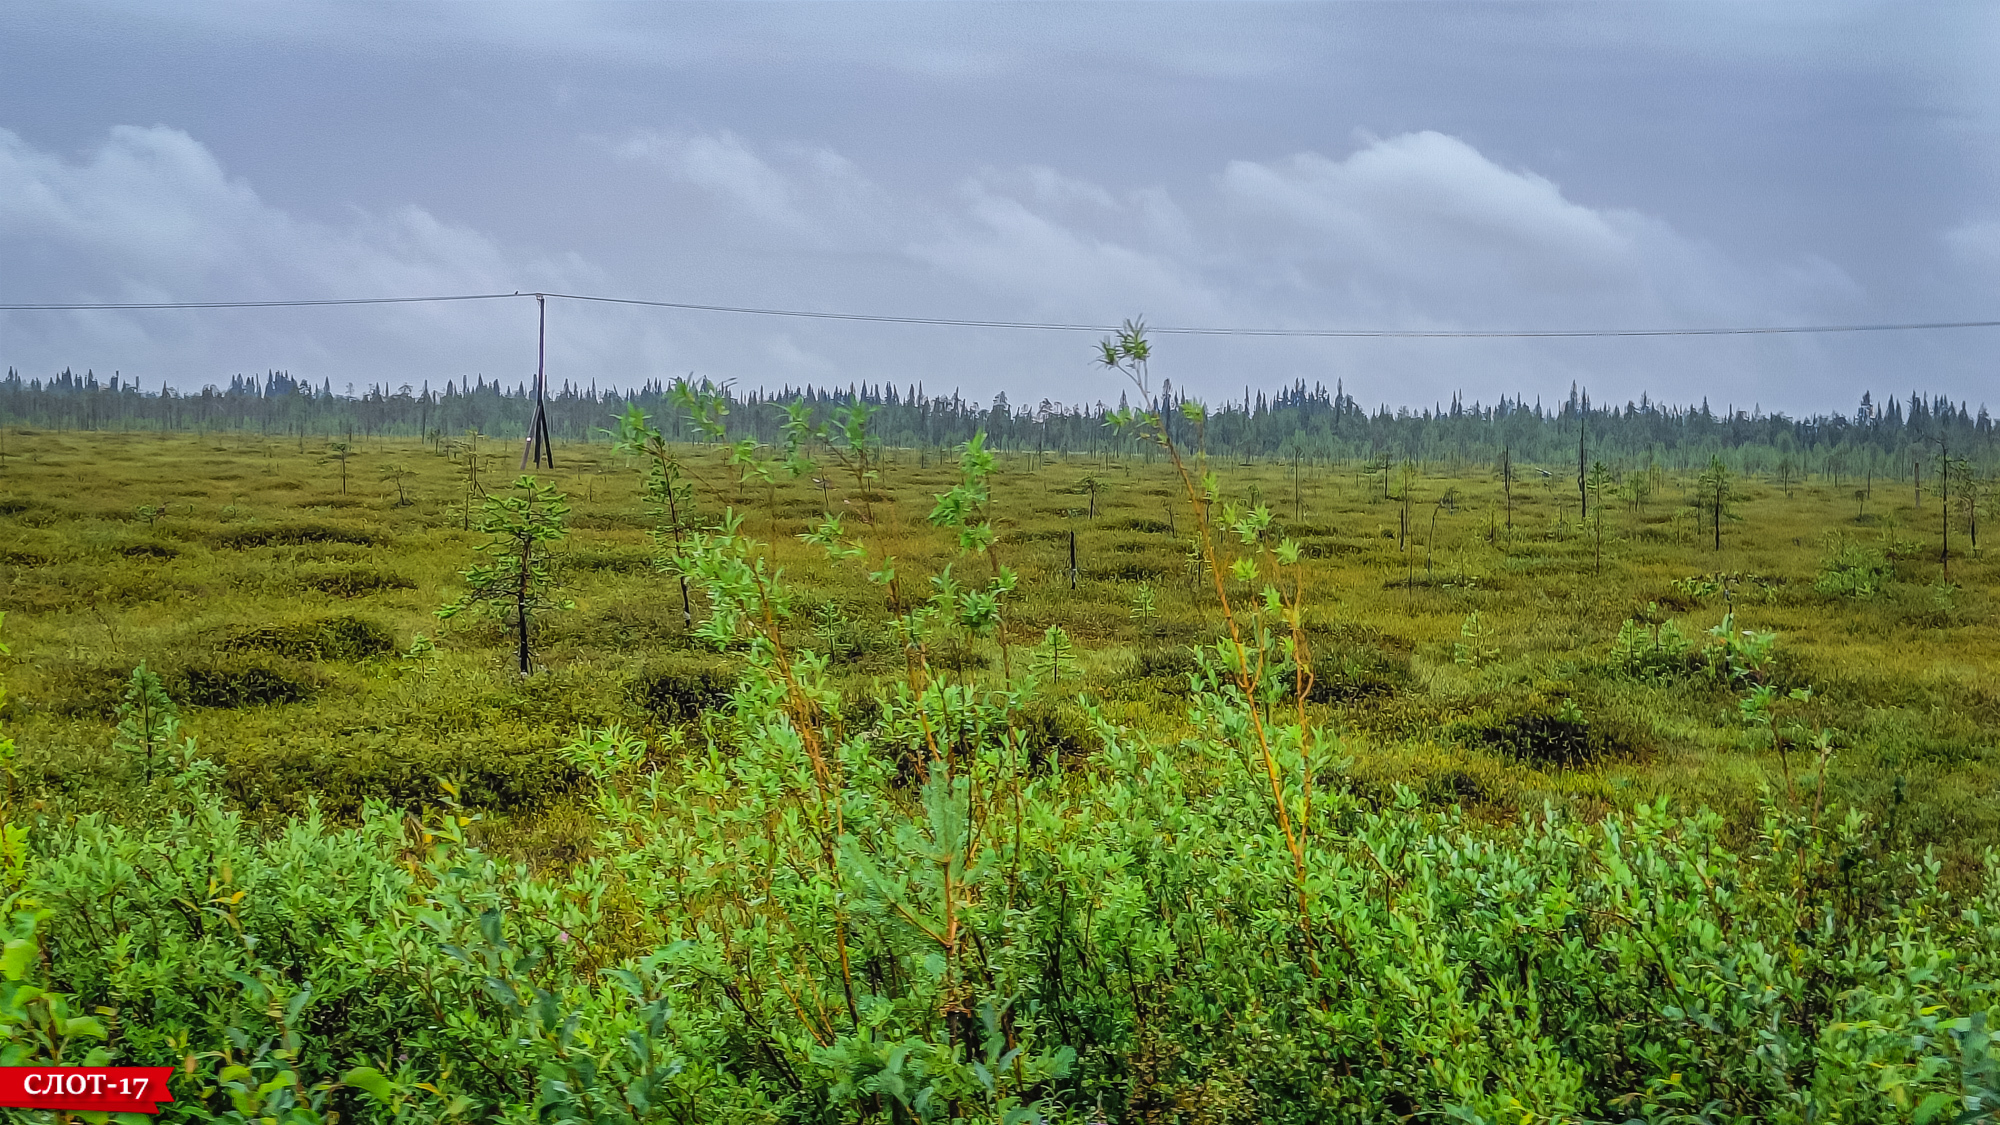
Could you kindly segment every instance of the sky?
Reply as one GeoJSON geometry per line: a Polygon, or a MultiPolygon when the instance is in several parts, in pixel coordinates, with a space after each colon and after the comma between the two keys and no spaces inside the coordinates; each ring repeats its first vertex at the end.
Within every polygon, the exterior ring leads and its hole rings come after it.
{"type": "MultiPolygon", "coordinates": [[[[548,290],[717,305],[956,319],[1213,327],[1480,330],[1658,328],[2000,319],[2000,6],[1895,2],[1115,4],[250,3],[10,0],[0,7],[0,303],[274,300],[548,290]]],[[[2000,361],[2000,328],[1855,335],[1534,340],[1158,338],[1154,374],[1214,401],[1302,381],[1342,386],[1366,405],[1563,398],[1579,382],[1601,403],[1639,397],[1802,413],[1851,410],[1864,390],[1985,401],[2000,361]]],[[[555,302],[548,309],[550,380],[618,387],[688,374],[764,387],[888,382],[1014,404],[1115,402],[1125,385],[1091,363],[1095,334],[831,321],[555,302]]],[[[272,368],[344,389],[529,377],[537,359],[532,300],[435,305],[255,310],[0,312],[0,363],[36,378],[67,368],[189,389],[272,368]]]]}

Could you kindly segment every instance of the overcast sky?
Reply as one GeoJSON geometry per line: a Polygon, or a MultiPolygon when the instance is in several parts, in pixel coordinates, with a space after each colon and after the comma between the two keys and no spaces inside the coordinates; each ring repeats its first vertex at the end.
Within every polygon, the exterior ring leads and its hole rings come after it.
{"type": "MultiPolygon", "coordinates": [[[[979,319],[1265,327],[1571,329],[2000,318],[2000,5],[1675,3],[896,5],[8,2],[0,5],[0,302],[279,299],[551,289],[703,303],[979,319]]],[[[1849,409],[1862,391],[1934,390],[1980,403],[2000,366],[2000,329],[1857,336],[1504,341],[1163,339],[1156,372],[1211,398],[1292,382],[1344,382],[1366,404],[1565,394],[1579,380],[1602,402],[1639,396],[1791,410],[1849,409]]],[[[275,367],[340,388],[532,373],[535,314],[527,301],[424,307],[137,313],[0,312],[0,363],[40,377],[66,366],[189,388],[275,367]]],[[[550,377],[622,385],[690,372],[749,385],[896,381],[983,399],[1115,401],[1121,387],[1090,366],[1090,335],[842,323],[551,304],[550,377]]]]}

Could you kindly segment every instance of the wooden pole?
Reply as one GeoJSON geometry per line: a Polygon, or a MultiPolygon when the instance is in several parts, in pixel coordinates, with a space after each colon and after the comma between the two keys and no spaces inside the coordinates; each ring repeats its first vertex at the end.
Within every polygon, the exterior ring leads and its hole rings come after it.
{"type": "Polygon", "coordinates": [[[545,462],[550,470],[554,469],[552,446],[546,419],[545,400],[546,303],[544,294],[535,294],[538,305],[538,360],[534,391],[535,407],[529,424],[520,468],[525,471],[532,465],[539,467],[545,462]]]}

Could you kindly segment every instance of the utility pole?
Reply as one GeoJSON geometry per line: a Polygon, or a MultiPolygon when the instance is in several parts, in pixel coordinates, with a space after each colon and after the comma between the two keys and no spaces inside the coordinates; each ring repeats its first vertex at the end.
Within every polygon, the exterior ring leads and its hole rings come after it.
{"type": "Polygon", "coordinates": [[[552,443],[549,437],[545,409],[545,384],[546,307],[544,294],[537,293],[538,313],[538,362],[534,390],[534,412],[529,424],[520,469],[529,470],[531,462],[538,468],[545,461],[550,471],[554,469],[552,443]]]}

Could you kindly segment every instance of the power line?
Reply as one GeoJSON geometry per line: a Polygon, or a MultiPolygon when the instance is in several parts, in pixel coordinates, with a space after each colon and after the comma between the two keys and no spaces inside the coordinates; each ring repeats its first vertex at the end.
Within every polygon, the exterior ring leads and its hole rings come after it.
{"type": "Polygon", "coordinates": [[[90,303],[0,304],[0,311],[93,311],[260,308],[430,303],[487,300],[531,296],[520,292],[392,297],[248,301],[90,303]]]}
{"type": "MultiPolygon", "coordinates": [[[[570,293],[519,292],[362,298],[249,301],[0,304],[0,311],[101,311],[351,306],[478,301],[526,297],[542,297],[583,302],[753,316],[850,322],[1033,331],[1106,333],[1118,331],[1117,325],[887,315],[693,303],[570,293]]],[[[1149,325],[1147,331],[1161,335],[1350,339],[1530,339],[1829,334],[2000,328],[2000,319],[1819,325],[1596,329],[1467,329],[1274,328],[1149,325]]]]}

